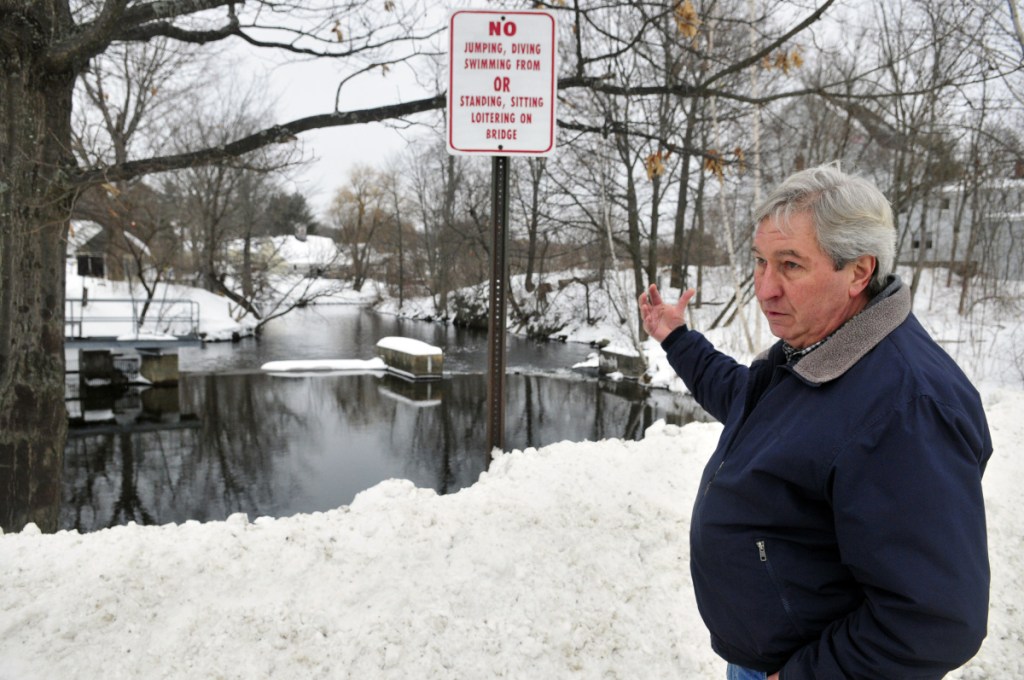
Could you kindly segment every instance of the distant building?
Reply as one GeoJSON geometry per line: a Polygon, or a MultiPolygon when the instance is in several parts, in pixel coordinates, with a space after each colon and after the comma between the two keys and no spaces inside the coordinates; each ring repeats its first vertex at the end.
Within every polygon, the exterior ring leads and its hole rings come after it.
{"type": "Polygon", "coordinates": [[[66,257],[75,261],[77,275],[99,278],[108,278],[112,280],[125,280],[127,272],[136,272],[141,262],[150,260],[152,256],[149,248],[139,238],[128,232],[112,237],[111,230],[95,222],[84,220],[72,220],[69,232],[66,257]]]}
{"type": "Polygon", "coordinates": [[[1005,179],[984,181],[972,192],[959,185],[950,185],[942,188],[924,207],[923,219],[919,208],[901,219],[901,225],[910,225],[901,246],[898,259],[901,264],[912,265],[922,261],[926,266],[949,266],[958,272],[978,274],[1001,279],[1024,280],[1024,176],[1005,179]]]}
{"type": "Polygon", "coordinates": [[[86,276],[98,278],[105,278],[106,269],[105,262],[106,258],[107,242],[105,231],[99,224],[89,221],[72,221],[69,232],[67,248],[67,257],[76,260],[76,271],[79,276],[86,276]]]}
{"type": "MultiPolygon", "coordinates": [[[[305,239],[300,239],[296,236],[278,236],[253,238],[250,242],[250,256],[260,269],[280,274],[296,273],[313,277],[338,275],[347,259],[333,240],[322,236],[307,235],[305,239]]],[[[246,243],[242,240],[234,240],[228,244],[229,259],[237,267],[241,267],[242,253],[246,243]]]]}

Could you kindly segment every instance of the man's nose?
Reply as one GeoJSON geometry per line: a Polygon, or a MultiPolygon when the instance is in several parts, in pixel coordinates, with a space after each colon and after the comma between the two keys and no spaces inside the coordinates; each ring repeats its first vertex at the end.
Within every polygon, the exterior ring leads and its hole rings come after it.
{"type": "Polygon", "coordinates": [[[754,281],[755,295],[758,300],[766,300],[781,296],[781,289],[777,272],[770,266],[766,266],[760,270],[755,270],[754,277],[754,281]]]}

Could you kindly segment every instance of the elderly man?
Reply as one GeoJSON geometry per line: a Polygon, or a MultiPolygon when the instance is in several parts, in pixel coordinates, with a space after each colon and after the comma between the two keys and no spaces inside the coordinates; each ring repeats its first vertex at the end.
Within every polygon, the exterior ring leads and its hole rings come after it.
{"type": "Polygon", "coordinates": [[[747,367],[716,350],[706,338],[684,326],[684,311],[694,291],[685,291],[676,304],[666,304],[653,284],[639,299],[645,329],[657,341],[698,402],[725,426],[718,445],[704,472],[690,522],[691,572],[699,610],[710,631],[713,649],[728,662],[728,677],[793,680],[938,678],[975,655],[986,633],[989,580],[982,474],[991,452],[991,440],[977,390],[912,315],[910,292],[893,273],[895,233],[890,205],[874,185],[829,165],[800,172],[786,179],[756,212],[753,257],[756,298],[778,342],[747,367]]]}

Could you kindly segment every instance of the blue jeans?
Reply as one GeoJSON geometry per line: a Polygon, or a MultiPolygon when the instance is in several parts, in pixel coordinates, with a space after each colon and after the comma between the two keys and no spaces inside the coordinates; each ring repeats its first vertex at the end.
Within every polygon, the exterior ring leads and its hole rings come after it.
{"type": "Polygon", "coordinates": [[[727,680],[766,680],[767,673],[754,670],[732,664],[728,664],[727,671],[727,680]]]}

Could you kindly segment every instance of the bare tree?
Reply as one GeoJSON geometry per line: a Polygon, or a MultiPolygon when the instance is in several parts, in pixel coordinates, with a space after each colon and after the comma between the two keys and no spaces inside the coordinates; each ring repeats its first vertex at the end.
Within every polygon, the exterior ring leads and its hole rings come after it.
{"type": "Polygon", "coordinates": [[[392,290],[397,289],[398,303],[399,309],[403,306],[407,289],[409,285],[408,253],[415,253],[418,236],[408,216],[412,214],[412,203],[407,193],[408,189],[400,163],[399,156],[394,156],[383,173],[385,200],[391,217],[384,237],[385,247],[388,253],[388,283],[393,286],[392,290]]]}
{"type": "Polygon", "coordinates": [[[355,290],[359,291],[372,272],[371,266],[375,264],[374,260],[379,257],[378,243],[388,225],[394,221],[394,216],[390,211],[391,205],[382,172],[365,165],[357,165],[350,171],[347,182],[335,195],[328,212],[328,217],[338,236],[337,237],[347,250],[350,267],[350,275],[355,290]]]}
{"type": "Polygon", "coordinates": [[[526,172],[515,175],[519,181],[513,186],[518,203],[518,210],[522,215],[522,222],[525,229],[526,240],[525,265],[525,292],[532,293],[536,288],[534,278],[538,263],[539,243],[546,235],[546,231],[542,229],[542,216],[541,203],[543,199],[542,186],[546,173],[546,157],[527,159],[526,172]]]}

